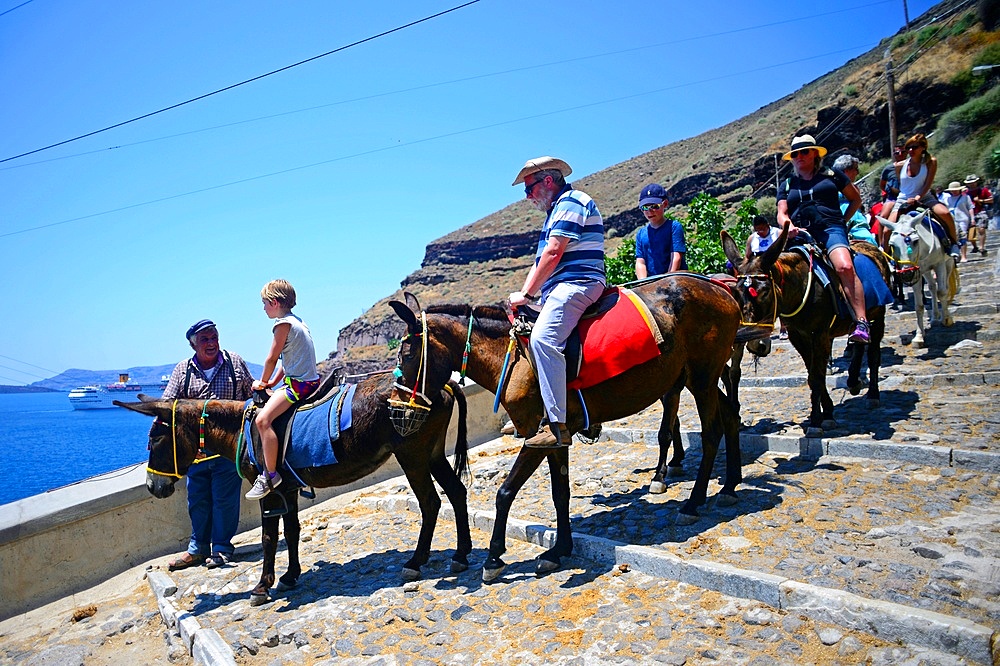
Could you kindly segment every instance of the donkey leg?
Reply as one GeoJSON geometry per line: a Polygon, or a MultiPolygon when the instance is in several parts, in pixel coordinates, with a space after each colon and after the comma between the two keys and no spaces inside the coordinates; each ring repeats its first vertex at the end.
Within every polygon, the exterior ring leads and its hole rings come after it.
{"type": "Polygon", "coordinates": [[[885,329],[885,312],[883,308],[881,313],[870,320],[870,342],[868,346],[869,387],[866,396],[866,407],[871,408],[876,408],[880,406],[879,374],[881,362],[881,342],[884,337],[885,329]]]}
{"type": "Polygon", "coordinates": [[[719,392],[716,385],[709,388],[689,388],[694,396],[698,410],[702,428],[702,458],[697,477],[690,497],[680,510],[677,521],[681,525],[693,524],[699,517],[697,508],[706,502],[707,494],[707,487],[712,474],[722,432],[720,423],[719,392]]]}
{"type": "Polygon", "coordinates": [[[284,494],[288,511],[282,518],[288,558],[288,569],[285,574],[278,579],[275,589],[281,592],[295,587],[301,574],[301,567],[299,559],[299,545],[301,530],[301,525],[298,513],[298,489],[290,489],[284,494]]]}
{"type": "Polygon", "coordinates": [[[568,556],[572,553],[573,545],[569,511],[570,488],[569,483],[569,451],[566,447],[548,451],[547,458],[549,466],[553,501],[555,506],[557,518],[557,534],[556,543],[551,548],[540,555],[536,567],[536,574],[548,573],[560,567],[562,556],[568,556]]]}
{"type": "Polygon", "coordinates": [[[923,348],[926,346],[925,339],[924,316],[924,307],[923,288],[922,281],[918,281],[914,289],[914,306],[917,326],[915,335],[912,340],[912,345],[916,348],[923,348]]]}
{"type": "Polygon", "coordinates": [[[658,461],[654,475],[649,487],[649,494],[661,494],[666,491],[666,485],[664,481],[665,474],[672,477],[683,475],[682,461],[685,455],[680,437],[679,426],[676,415],[679,401],[679,393],[670,393],[660,398],[663,410],[661,422],[657,435],[659,454],[658,461]],[[667,464],[667,454],[670,448],[673,444],[673,456],[667,464]]]}
{"type": "Polygon", "coordinates": [[[468,556],[472,550],[472,545],[467,500],[467,489],[445,458],[441,457],[436,457],[430,461],[431,472],[442,488],[448,498],[454,512],[457,535],[457,548],[452,558],[451,569],[452,574],[464,571],[468,568],[468,556]]]}
{"type": "Polygon", "coordinates": [[[428,562],[433,534],[441,504],[440,498],[433,484],[429,467],[426,461],[421,461],[409,452],[397,451],[396,457],[417,499],[421,515],[421,526],[415,551],[409,560],[403,565],[402,578],[408,581],[420,579],[420,567],[428,562]]]}
{"type": "Polygon", "coordinates": [[[735,504],[737,500],[736,488],[742,481],[742,467],[739,437],[740,418],[738,412],[720,391],[719,396],[719,406],[721,421],[726,443],[726,476],[724,484],[718,499],[719,505],[728,506],[735,504]]]}
{"type": "Polygon", "coordinates": [[[864,357],[865,351],[870,345],[866,345],[862,343],[848,343],[852,351],[851,358],[848,369],[847,382],[847,387],[850,394],[854,396],[859,394],[863,385],[860,377],[861,373],[861,365],[864,357]]]}
{"type": "MultiPolygon", "coordinates": [[[[269,591],[275,581],[275,561],[279,528],[279,517],[262,517],[261,537],[263,550],[263,556],[262,575],[256,587],[251,591],[250,602],[252,606],[262,605],[269,600],[269,591]]],[[[264,497],[260,502],[262,514],[264,509],[264,505],[268,497],[264,497]]]]}
{"type": "Polygon", "coordinates": [[[538,467],[546,454],[546,450],[522,447],[506,479],[497,492],[496,501],[496,514],[487,557],[483,571],[483,581],[487,583],[492,582],[500,576],[506,566],[501,557],[506,550],[506,530],[510,509],[516,495],[527,480],[538,467]]]}

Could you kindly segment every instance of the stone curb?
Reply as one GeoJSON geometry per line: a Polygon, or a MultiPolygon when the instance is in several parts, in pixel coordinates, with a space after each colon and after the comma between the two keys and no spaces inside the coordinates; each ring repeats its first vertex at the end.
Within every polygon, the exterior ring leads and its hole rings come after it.
{"type": "MultiPolygon", "coordinates": [[[[833,439],[740,433],[740,449],[742,453],[755,454],[766,452],[785,453],[809,459],[816,459],[825,455],[840,457],[863,458],[911,463],[941,467],[957,467],[985,473],[1000,473],[1000,453],[968,450],[935,445],[931,443],[880,441],[861,439],[833,439]]],[[[652,429],[605,428],[599,439],[623,443],[657,441],[657,431],[652,429]]],[[[700,432],[684,432],[681,437],[686,447],[701,447],[700,432]]],[[[719,454],[724,455],[725,447],[720,445],[719,454]]],[[[928,441],[937,441],[932,437],[927,437],[928,441]]]]}
{"type": "MultiPolygon", "coordinates": [[[[886,641],[916,645],[949,653],[983,664],[991,664],[1000,659],[1000,646],[994,651],[992,630],[969,620],[894,603],[865,598],[855,594],[808,584],[783,577],[702,559],[686,560],[670,553],[646,546],[629,545],[603,538],[573,532],[574,556],[614,566],[626,565],[647,575],[689,584],[735,597],[759,601],[771,607],[870,634],[886,641]]],[[[549,548],[555,542],[555,529],[509,517],[506,536],[549,548]]],[[[416,498],[394,497],[366,500],[380,510],[420,512],[416,498]]],[[[495,519],[495,513],[472,510],[469,519],[479,529],[491,532],[495,519]]],[[[454,512],[450,506],[442,505],[439,518],[454,521],[454,512]]]]}
{"type": "Polygon", "coordinates": [[[206,666],[236,666],[235,655],[231,648],[214,629],[201,627],[195,616],[185,611],[179,611],[170,598],[177,593],[177,586],[170,577],[161,571],[154,570],[148,573],[146,579],[156,598],[161,617],[167,627],[176,629],[195,664],[206,666]]]}

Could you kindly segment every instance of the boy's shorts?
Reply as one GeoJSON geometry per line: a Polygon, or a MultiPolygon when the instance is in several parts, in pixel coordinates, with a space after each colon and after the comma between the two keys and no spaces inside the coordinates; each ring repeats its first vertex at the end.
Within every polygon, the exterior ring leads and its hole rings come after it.
{"type": "Polygon", "coordinates": [[[320,383],[320,379],[305,381],[297,380],[286,376],[283,381],[283,385],[280,390],[284,391],[286,400],[291,403],[296,403],[306,398],[318,389],[320,383]]]}

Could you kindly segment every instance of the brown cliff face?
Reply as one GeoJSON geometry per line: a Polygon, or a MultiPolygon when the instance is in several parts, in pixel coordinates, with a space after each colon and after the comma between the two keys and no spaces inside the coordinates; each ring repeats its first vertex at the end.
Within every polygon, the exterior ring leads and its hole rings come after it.
{"type": "MultiPolygon", "coordinates": [[[[887,39],[876,48],[781,99],[731,123],[698,136],[673,143],[571,182],[592,196],[601,208],[608,238],[631,236],[645,220],[635,207],[635,197],[643,185],[654,181],[667,185],[671,206],[685,206],[702,191],[717,198],[731,211],[746,197],[774,199],[775,166],[789,168],[779,160],[793,135],[806,132],[821,136],[830,153],[827,164],[840,154],[851,153],[864,162],[877,162],[890,156],[883,55],[891,40],[887,39]],[[849,96],[845,91],[853,88],[861,93],[849,96]]],[[[415,293],[422,303],[495,303],[520,286],[534,255],[541,216],[524,201],[520,201],[429,243],[421,267],[401,282],[401,290],[384,299],[340,332],[338,351],[327,361],[345,364],[352,373],[392,367],[395,354],[388,345],[403,334],[403,327],[387,305],[388,300],[401,298],[403,289],[415,293]]],[[[956,36],[932,46],[905,72],[897,70],[896,106],[899,136],[932,131],[939,115],[964,101],[964,92],[947,82],[973,59],[972,38],[956,36]]],[[[962,14],[949,13],[961,5],[960,0],[947,0],[926,13],[954,21],[962,14]]],[[[902,47],[892,56],[898,64],[913,48],[902,47]]],[[[619,241],[610,241],[607,249],[611,253],[619,241]]]]}

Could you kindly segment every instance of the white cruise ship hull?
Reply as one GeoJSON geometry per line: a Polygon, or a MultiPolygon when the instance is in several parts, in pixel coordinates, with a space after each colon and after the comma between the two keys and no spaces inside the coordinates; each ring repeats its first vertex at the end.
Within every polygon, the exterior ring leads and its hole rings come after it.
{"type": "Polygon", "coordinates": [[[69,402],[74,410],[101,409],[115,408],[114,400],[134,402],[138,401],[138,393],[144,393],[155,397],[162,394],[163,388],[159,387],[155,389],[146,389],[138,385],[104,387],[100,386],[84,386],[73,389],[68,395],[69,402]]]}

